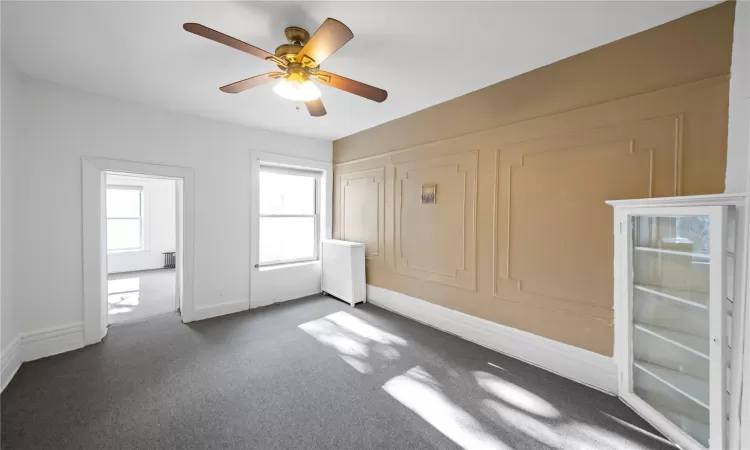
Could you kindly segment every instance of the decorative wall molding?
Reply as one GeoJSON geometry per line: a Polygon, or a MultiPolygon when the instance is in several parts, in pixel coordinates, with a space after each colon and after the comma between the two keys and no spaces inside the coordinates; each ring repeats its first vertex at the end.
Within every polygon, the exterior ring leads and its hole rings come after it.
{"type": "Polygon", "coordinates": [[[82,322],[70,324],[27,333],[20,334],[21,358],[23,362],[34,360],[81,348],[84,346],[84,326],[82,322]]]}
{"type": "MultiPolygon", "coordinates": [[[[599,222],[597,214],[604,216],[603,200],[620,195],[648,197],[678,194],[681,190],[683,114],[641,120],[607,127],[597,127],[572,133],[527,140],[495,148],[495,186],[493,236],[493,297],[551,310],[563,311],[602,320],[613,320],[612,306],[599,305],[599,300],[611,297],[603,284],[593,287],[581,276],[555,280],[560,275],[558,269],[545,271],[544,264],[534,264],[535,281],[527,280],[523,274],[513,273],[514,264],[529,271],[530,260],[545,262],[546,248],[555,249],[555,254],[568,259],[568,265],[554,264],[574,271],[580,267],[580,273],[591,272],[591,268],[585,268],[586,260],[575,262],[576,255],[609,247],[609,243],[597,244],[581,237],[562,241],[554,241],[555,233],[569,221],[588,221],[599,222]],[[523,211],[528,217],[519,233],[531,233],[534,227],[549,230],[521,240],[525,251],[513,253],[514,245],[519,245],[518,238],[514,239],[513,214],[515,202],[520,200],[523,205],[534,204],[533,208],[524,207],[523,211]],[[586,190],[581,191],[587,180],[599,180],[593,171],[610,173],[610,187],[596,191],[601,199],[586,198],[586,190]],[[584,209],[571,202],[568,211],[557,211],[551,214],[563,220],[555,225],[548,224],[547,217],[537,214],[535,210],[554,211],[560,205],[569,203],[572,197],[591,206],[584,209]],[[524,183],[524,176],[564,183],[558,191],[550,187],[545,195],[540,195],[535,178],[525,181],[525,191],[517,191],[524,183]],[[617,174],[626,171],[634,176],[619,181],[617,174]],[[564,178],[556,179],[558,172],[575,177],[573,181],[564,178]],[[577,194],[563,197],[565,187],[577,194]],[[566,242],[576,242],[576,248],[566,248],[566,242]]],[[[563,234],[575,237],[574,230],[569,229],[563,234]]],[[[590,258],[591,262],[601,260],[608,261],[612,258],[590,258]]],[[[605,239],[601,234],[594,234],[591,239],[605,239]]],[[[591,277],[600,280],[608,280],[612,277],[591,277]]],[[[583,225],[581,233],[589,233],[583,225]]]]}
{"type": "MultiPolygon", "coordinates": [[[[722,190],[725,166],[721,151],[727,133],[722,121],[729,78],[723,75],[547,115],[533,117],[466,134],[425,142],[429,121],[416,130],[407,126],[398,130],[404,142],[416,139],[419,144],[387,147],[375,136],[335,151],[345,155],[334,164],[337,175],[385,167],[385,264],[368,260],[368,280],[395,291],[415,293],[458,311],[475,314],[606,355],[613,347],[612,275],[611,212],[604,204],[604,200],[647,197],[675,196],[684,193],[709,194],[722,190]],[[456,286],[461,274],[461,197],[459,184],[447,178],[451,193],[449,213],[434,230],[427,206],[414,201],[420,169],[473,151],[477,152],[475,288],[456,286]],[[510,204],[501,202],[502,196],[512,196],[510,204]]],[[[350,210],[346,225],[363,220],[350,210]]],[[[334,195],[341,196],[341,184],[337,184],[334,195]]],[[[441,187],[438,182],[438,204],[439,208],[441,187]]],[[[336,197],[337,215],[341,198],[336,197]]],[[[340,233],[340,218],[335,223],[340,233]]]]}
{"type": "Polygon", "coordinates": [[[381,263],[385,263],[385,167],[377,168],[351,172],[339,175],[340,197],[338,217],[339,221],[339,232],[342,240],[348,240],[366,243],[366,259],[377,261],[381,263]],[[370,181],[370,185],[375,184],[376,197],[371,203],[375,209],[374,225],[375,231],[375,236],[367,236],[355,229],[347,233],[346,219],[347,215],[347,190],[355,188],[352,182],[359,181],[365,182],[370,181]],[[371,245],[374,240],[375,245],[371,245]]]}
{"type": "Polygon", "coordinates": [[[239,300],[231,301],[199,308],[196,309],[190,319],[190,321],[197,321],[240,312],[250,310],[250,304],[249,299],[241,299],[239,300]]]}
{"type": "Polygon", "coordinates": [[[6,348],[2,349],[2,368],[0,382],[3,391],[20,367],[21,363],[38,359],[78,349],[84,347],[84,328],[82,322],[70,324],[41,330],[33,332],[19,334],[6,348]]]}
{"type": "Polygon", "coordinates": [[[450,309],[407,295],[374,286],[367,285],[367,300],[375,305],[488,348],[526,362],[569,379],[611,394],[617,394],[617,369],[613,358],[566,344],[450,309]]]}
{"type": "Polygon", "coordinates": [[[412,161],[394,166],[394,212],[394,237],[395,269],[399,274],[460,288],[471,291],[476,291],[476,265],[477,175],[478,150],[412,161]],[[424,234],[413,230],[413,236],[405,236],[405,222],[407,218],[416,221],[408,225],[418,228],[421,220],[425,233],[430,232],[429,237],[447,245],[455,243],[461,247],[459,260],[446,261],[450,256],[445,246],[426,245],[421,247],[426,253],[422,255],[408,254],[404,250],[405,246],[410,245],[424,234]],[[430,210],[412,208],[410,215],[404,214],[404,205],[415,202],[419,195],[415,188],[425,183],[436,184],[436,204],[424,206],[430,210]],[[461,221],[459,235],[437,234],[445,231],[437,220],[428,213],[433,210],[438,211],[447,206],[454,206],[451,216],[459,217],[461,221]],[[423,261],[414,262],[418,255],[423,261]],[[448,205],[449,199],[457,203],[448,205]],[[445,267],[438,267],[441,263],[445,267]]]}
{"type": "Polygon", "coordinates": [[[20,366],[21,362],[20,337],[17,336],[12,342],[2,349],[1,367],[0,376],[0,392],[4,391],[4,390],[17,372],[20,366]]]}

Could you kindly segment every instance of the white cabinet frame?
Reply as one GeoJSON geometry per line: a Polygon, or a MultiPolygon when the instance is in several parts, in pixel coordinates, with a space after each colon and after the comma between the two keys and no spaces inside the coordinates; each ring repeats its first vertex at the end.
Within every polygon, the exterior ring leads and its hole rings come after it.
{"type": "MultiPolygon", "coordinates": [[[[730,206],[738,208],[737,216],[736,239],[741,240],[744,223],[744,196],[723,195],[634,200],[612,201],[607,203],[615,207],[614,227],[615,311],[615,342],[614,357],[618,367],[618,392],[621,399],[668,437],[686,449],[699,450],[706,448],[634,392],[633,385],[633,257],[633,216],[665,217],[686,216],[708,216],[710,221],[710,250],[708,319],[709,327],[709,420],[710,436],[708,449],[726,449],[728,430],[727,416],[729,407],[727,382],[728,346],[726,325],[727,271],[726,262],[728,235],[728,210],[730,206]]],[[[742,242],[735,242],[734,286],[735,312],[744,297],[742,290],[743,256],[738,254],[743,249],[742,242]]],[[[734,337],[741,321],[736,319],[734,337]]],[[[736,377],[742,374],[731,373],[736,377]]]]}

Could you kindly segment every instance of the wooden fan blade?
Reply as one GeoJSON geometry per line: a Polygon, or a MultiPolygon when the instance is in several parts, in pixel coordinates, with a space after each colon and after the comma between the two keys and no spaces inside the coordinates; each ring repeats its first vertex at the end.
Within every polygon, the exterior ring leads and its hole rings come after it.
{"type": "Polygon", "coordinates": [[[305,102],[305,104],[311,116],[316,117],[325,116],[327,112],[320,98],[313,101],[305,102]]]}
{"type": "Polygon", "coordinates": [[[231,47],[257,57],[263,59],[276,57],[273,54],[232,37],[212,29],[196,23],[184,23],[183,28],[187,31],[197,35],[231,47]]]}
{"type": "Polygon", "coordinates": [[[221,87],[220,90],[227,93],[235,94],[263,84],[268,83],[284,75],[282,72],[272,72],[252,77],[233,83],[221,87]]]}
{"type": "Polygon", "coordinates": [[[330,86],[377,102],[382,102],[386,100],[388,95],[387,91],[353,80],[328,72],[322,71],[318,71],[316,76],[318,80],[330,86]]]}
{"type": "Polygon", "coordinates": [[[353,32],[345,25],[336,19],[328,18],[320,27],[302,49],[297,56],[297,61],[308,67],[317,67],[328,57],[353,38],[353,32]]]}

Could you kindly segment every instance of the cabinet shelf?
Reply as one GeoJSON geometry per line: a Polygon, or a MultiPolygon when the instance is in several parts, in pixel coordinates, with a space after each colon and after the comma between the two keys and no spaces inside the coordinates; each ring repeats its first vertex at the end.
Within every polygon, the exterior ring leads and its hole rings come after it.
{"type": "Polygon", "coordinates": [[[637,251],[641,251],[657,253],[684,256],[688,256],[694,258],[698,258],[707,261],[710,259],[709,255],[704,253],[690,252],[650,247],[636,246],[633,248],[637,251]]]}
{"type": "Polygon", "coordinates": [[[682,429],[686,431],[697,440],[707,447],[709,442],[710,432],[710,426],[706,424],[687,417],[675,412],[663,410],[657,407],[658,411],[671,421],[676,424],[682,429]]]}
{"type": "Polygon", "coordinates": [[[709,408],[709,387],[706,381],[660,366],[642,361],[635,360],[632,365],[653,377],[665,385],[701,406],[707,409],[709,408]]]}
{"type": "Polygon", "coordinates": [[[634,328],[654,336],[697,355],[709,361],[709,339],[661,327],[639,323],[634,323],[634,328]]]}
{"type": "Polygon", "coordinates": [[[708,309],[709,295],[708,293],[695,292],[647,285],[634,284],[633,288],[662,297],[703,309],[708,309]]]}

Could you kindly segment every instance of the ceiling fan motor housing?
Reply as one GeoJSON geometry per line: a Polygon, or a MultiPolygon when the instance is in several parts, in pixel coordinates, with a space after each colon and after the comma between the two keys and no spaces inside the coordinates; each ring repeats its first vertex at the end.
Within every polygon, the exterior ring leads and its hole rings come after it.
{"type": "MultiPolygon", "coordinates": [[[[299,54],[305,44],[309,41],[310,37],[309,33],[305,30],[299,27],[289,27],[285,29],[285,35],[288,41],[288,43],[278,46],[275,51],[275,56],[284,59],[290,63],[295,63],[297,55],[299,54]]],[[[280,65],[279,67],[283,69],[280,65]]]]}
{"type": "Polygon", "coordinates": [[[275,49],[275,55],[280,58],[283,58],[291,62],[294,61],[294,57],[303,49],[302,45],[294,44],[282,44],[275,49]]]}
{"type": "Polygon", "coordinates": [[[303,46],[308,42],[310,38],[310,34],[303,28],[297,27],[292,26],[285,29],[284,33],[287,39],[290,44],[297,44],[303,46]]]}

